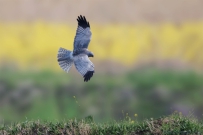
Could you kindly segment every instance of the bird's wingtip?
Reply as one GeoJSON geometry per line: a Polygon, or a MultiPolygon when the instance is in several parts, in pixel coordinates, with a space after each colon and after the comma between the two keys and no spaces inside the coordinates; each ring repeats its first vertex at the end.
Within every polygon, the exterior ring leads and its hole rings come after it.
{"type": "Polygon", "coordinates": [[[84,82],[86,82],[90,80],[90,79],[93,75],[94,71],[88,71],[84,76],[84,82]]]}
{"type": "Polygon", "coordinates": [[[90,26],[89,21],[88,23],[85,17],[85,16],[80,15],[79,17],[78,15],[77,22],[78,20],[78,25],[84,28],[85,28],[89,27],[90,29],[90,26]]]}

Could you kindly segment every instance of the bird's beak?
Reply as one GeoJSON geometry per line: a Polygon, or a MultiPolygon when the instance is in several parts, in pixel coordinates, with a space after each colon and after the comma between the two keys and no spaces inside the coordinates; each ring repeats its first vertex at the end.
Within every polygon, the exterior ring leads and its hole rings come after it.
{"type": "Polygon", "coordinates": [[[94,57],[94,55],[95,54],[91,53],[87,56],[90,57],[94,57]]]}

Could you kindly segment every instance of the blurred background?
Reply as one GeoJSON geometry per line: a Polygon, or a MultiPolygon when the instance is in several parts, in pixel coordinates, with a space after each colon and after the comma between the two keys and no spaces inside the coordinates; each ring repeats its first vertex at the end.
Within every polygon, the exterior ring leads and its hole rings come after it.
{"type": "Polygon", "coordinates": [[[68,0],[0,0],[0,123],[8,123],[16,121],[33,120],[46,120],[55,122],[60,120],[77,118],[81,119],[90,115],[94,117],[95,121],[102,122],[114,119],[119,121],[129,115],[132,119],[141,120],[152,117],[156,118],[161,116],[170,114],[177,110],[185,115],[192,114],[198,118],[202,118],[203,110],[203,76],[202,72],[203,64],[203,0],[172,0],[168,1],[158,0],[105,0],[101,1],[97,0],[68,0]],[[72,51],[74,37],[76,32],[77,24],[76,17],[81,14],[85,15],[91,26],[92,38],[89,48],[94,54],[95,58],[90,58],[95,65],[95,73],[89,82],[84,83],[83,79],[73,66],[68,74],[63,71],[58,65],[57,60],[57,52],[60,47],[66,48],[72,51]]]}

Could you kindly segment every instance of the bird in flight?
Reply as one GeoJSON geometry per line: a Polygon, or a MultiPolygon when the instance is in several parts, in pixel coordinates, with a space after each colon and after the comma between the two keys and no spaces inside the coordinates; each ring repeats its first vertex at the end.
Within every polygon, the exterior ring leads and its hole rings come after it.
{"type": "Polygon", "coordinates": [[[63,48],[59,48],[58,53],[58,62],[61,68],[68,73],[73,63],[74,63],[75,66],[77,70],[83,77],[85,82],[89,81],[92,76],[93,76],[94,70],[94,66],[92,62],[90,61],[88,57],[94,57],[93,53],[87,49],[90,41],[91,40],[91,36],[92,34],[90,30],[90,25],[87,21],[85,17],[85,16],[80,15],[77,19],[78,23],[78,28],[77,26],[76,34],[74,40],[74,47],[73,51],[70,51],[63,48]]]}

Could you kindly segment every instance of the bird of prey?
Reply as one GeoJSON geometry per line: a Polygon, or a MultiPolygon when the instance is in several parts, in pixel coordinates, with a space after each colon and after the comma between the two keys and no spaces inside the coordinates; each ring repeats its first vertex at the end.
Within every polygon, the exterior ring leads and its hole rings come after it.
{"type": "Polygon", "coordinates": [[[70,51],[63,48],[59,48],[58,53],[58,62],[61,68],[68,73],[68,72],[74,62],[74,64],[77,70],[83,77],[85,82],[89,81],[92,76],[93,76],[94,70],[94,66],[92,62],[90,61],[88,57],[94,57],[93,53],[87,49],[90,41],[91,40],[91,36],[92,34],[90,30],[90,25],[87,21],[85,17],[85,16],[80,15],[77,19],[78,23],[78,28],[77,26],[76,34],[74,40],[74,47],[73,51],[70,51]]]}

